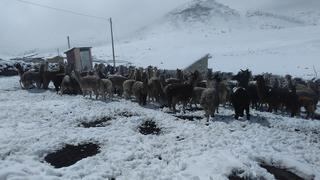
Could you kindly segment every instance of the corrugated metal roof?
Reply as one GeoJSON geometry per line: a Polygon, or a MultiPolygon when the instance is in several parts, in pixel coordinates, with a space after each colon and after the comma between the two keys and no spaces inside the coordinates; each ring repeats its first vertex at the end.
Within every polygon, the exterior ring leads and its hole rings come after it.
{"type": "Polygon", "coordinates": [[[75,49],[80,49],[80,51],[83,50],[88,50],[92,48],[93,47],[74,47],[64,52],[65,54],[69,52],[74,50],[75,49]]]}

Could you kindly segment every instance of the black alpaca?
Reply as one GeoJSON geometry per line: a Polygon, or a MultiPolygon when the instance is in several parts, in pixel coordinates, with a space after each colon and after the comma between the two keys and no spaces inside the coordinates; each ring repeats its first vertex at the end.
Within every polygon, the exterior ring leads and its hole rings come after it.
{"type": "Polygon", "coordinates": [[[185,83],[175,83],[167,85],[164,89],[164,92],[166,96],[169,108],[171,108],[175,113],[176,109],[175,107],[178,102],[182,102],[183,106],[183,111],[185,111],[185,107],[192,97],[193,93],[193,88],[195,83],[198,78],[198,72],[194,72],[196,73],[192,73],[190,76],[189,82],[185,83]]]}
{"type": "Polygon", "coordinates": [[[231,95],[231,102],[235,110],[235,119],[237,119],[244,116],[244,111],[246,111],[246,115],[248,120],[250,119],[250,97],[248,91],[247,92],[249,80],[251,76],[251,72],[247,69],[248,70],[241,70],[237,75],[233,77],[233,79],[238,81],[239,84],[238,87],[237,87],[233,89],[233,93],[231,95]]]}
{"type": "Polygon", "coordinates": [[[48,66],[48,64],[44,65],[43,63],[40,68],[40,69],[42,76],[42,80],[43,84],[42,85],[43,89],[48,89],[49,83],[52,81],[55,87],[56,92],[58,93],[61,87],[61,84],[65,75],[64,69],[63,65],[60,65],[58,71],[47,71],[45,67],[46,66],[48,66]]]}

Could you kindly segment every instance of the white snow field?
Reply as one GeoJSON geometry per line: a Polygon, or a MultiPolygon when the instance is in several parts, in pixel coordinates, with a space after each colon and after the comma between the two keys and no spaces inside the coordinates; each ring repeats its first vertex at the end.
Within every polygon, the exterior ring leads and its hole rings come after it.
{"type": "MultiPolygon", "coordinates": [[[[279,167],[284,167],[307,180],[320,179],[320,121],[295,118],[254,111],[252,113],[252,120],[234,120],[232,116],[233,112],[230,108],[220,108],[220,112],[207,127],[205,123],[205,119],[192,121],[178,119],[162,110],[141,107],[136,103],[123,100],[104,102],[78,96],[57,95],[53,90],[44,91],[40,90],[21,90],[18,81],[18,77],[0,78],[0,180],[73,179],[107,179],[115,178],[119,180],[148,180],[165,179],[169,180],[184,179],[196,180],[201,179],[223,180],[235,170],[240,171],[243,175],[252,179],[262,177],[268,180],[275,178],[258,164],[264,162],[279,167]],[[44,161],[46,155],[62,148],[67,144],[75,145],[90,142],[100,144],[100,153],[94,156],[83,159],[71,166],[57,169],[44,161]],[[153,120],[161,130],[161,135],[143,135],[139,133],[138,126],[147,120],[153,120]],[[102,117],[112,117],[113,119],[103,127],[85,128],[78,126],[83,122],[91,122],[102,117]],[[118,114],[130,113],[133,117],[125,117],[118,114]]],[[[196,111],[193,115],[203,116],[203,111],[196,111]]]]}
{"type": "MultiPolygon", "coordinates": [[[[310,79],[315,75],[315,71],[320,72],[320,25],[320,0],[258,0],[243,0],[239,1],[227,0],[198,0],[187,3],[169,13],[164,17],[147,26],[140,31],[133,33],[131,37],[116,41],[116,51],[117,59],[129,61],[138,66],[145,66],[152,65],[170,69],[183,68],[187,66],[209,52],[213,57],[209,62],[209,66],[215,70],[230,72],[237,72],[241,69],[250,68],[254,74],[265,72],[283,75],[290,74],[310,79]]],[[[93,53],[97,59],[111,59],[111,45],[99,47],[93,47],[93,53]]],[[[115,35],[117,31],[115,27],[115,35]]]]}
{"type": "MultiPolygon", "coordinates": [[[[204,118],[193,121],[182,120],[166,113],[166,109],[158,109],[140,106],[136,103],[116,98],[112,101],[104,102],[78,96],[59,96],[52,90],[21,90],[18,77],[0,77],[0,180],[58,180],[73,179],[98,180],[102,179],[135,180],[226,180],[233,171],[240,172],[240,176],[256,179],[275,180],[274,176],[258,165],[263,162],[280,168],[284,168],[307,180],[320,180],[320,121],[300,118],[290,118],[286,115],[252,111],[252,120],[233,120],[233,109],[221,107],[218,115],[206,127],[204,118]],[[67,144],[77,145],[90,142],[100,144],[100,153],[81,160],[71,166],[60,168],[55,168],[43,160],[46,155],[61,149],[67,144]],[[160,135],[142,135],[138,129],[139,125],[148,120],[153,120],[161,130],[160,135]],[[112,118],[104,127],[86,128],[79,126],[84,122],[91,122],[104,117],[112,118]],[[123,112],[134,115],[130,117],[122,116],[123,112]]],[[[320,68],[320,0],[314,0],[203,0],[189,1],[163,17],[127,38],[116,41],[117,59],[128,61],[138,66],[146,66],[151,65],[170,69],[183,68],[207,53],[212,55],[208,65],[215,70],[236,72],[247,67],[255,74],[265,72],[283,75],[287,73],[306,78],[312,78],[320,68]]],[[[93,47],[93,55],[98,59],[111,60],[111,46],[93,47]]],[[[186,113],[203,117],[204,111],[186,113]]]]}

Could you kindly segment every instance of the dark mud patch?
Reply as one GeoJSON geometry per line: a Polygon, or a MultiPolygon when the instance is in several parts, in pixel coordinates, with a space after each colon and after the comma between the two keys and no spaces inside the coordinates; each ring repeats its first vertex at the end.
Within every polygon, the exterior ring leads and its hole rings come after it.
{"type": "Polygon", "coordinates": [[[159,135],[161,133],[161,129],[158,127],[157,126],[155,122],[153,121],[145,121],[144,123],[139,126],[139,132],[144,135],[159,135]]]}
{"type": "Polygon", "coordinates": [[[229,180],[251,180],[251,179],[242,175],[240,175],[244,173],[244,171],[240,169],[234,169],[233,171],[232,169],[232,173],[227,177],[229,180]]]}
{"type": "Polygon", "coordinates": [[[68,145],[70,144],[65,145],[65,147],[55,152],[49,154],[45,156],[44,160],[56,168],[68,167],[74,164],[82,159],[98,154],[100,152],[99,147],[99,145],[91,143],[87,143],[89,144],[73,145],[68,145]]]}
{"type": "Polygon", "coordinates": [[[176,118],[190,121],[200,120],[204,118],[202,116],[198,116],[186,115],[176,115],[173,117],[177,117],[176,118]]]}
{"type": "Polygon", "coordinates": [[[228,178],[230,180],[249,180],[247,178],[238,176],[236,175],[229,175],[228,178]]]}
{"type": "Polygon", "coordinates": [[[90,122],[83,122],[78,126],[82,127],[87,128],[102,127],[105,127],[109,125],[110,123],[110,121],[114,118],[108,117],[103,117],[101,118],[100,118],[94,121],[90,122]]]}
{"type": "Polygon", "coordinates": [[[122,112],[120,112],[116,115],[118,116],[125,117],[130,118],[128,117],[138,116],[140,116],[136,113],[126,111],[122,112]]]}
{"type": "Polygon", "coordinates": [[[178,141],[182,141],[186,139],[184,137],[176,136],[176,140],[178,141]]]}
{"type": "Polygon", "coordinates": [[[260,164],[261,167],[265,169],[270,173],[274,175],[275,179],[280,180],[304,180],[304,179],[295,174],[291,172],[286,169],[282,168],[280,168],[273,166],[265,164],[260,164]]]}

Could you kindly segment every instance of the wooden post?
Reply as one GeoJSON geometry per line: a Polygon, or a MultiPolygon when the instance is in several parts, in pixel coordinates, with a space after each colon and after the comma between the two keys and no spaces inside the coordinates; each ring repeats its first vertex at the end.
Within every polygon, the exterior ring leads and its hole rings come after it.
{"type": "Polygon", "coordinates": [[[72,48],[71,47],[70,43],[70,39],[68,35],[67,37],[68,45],[68,49],[72,48]]]}
{"type": "Polygon", "coordinates": [[[110,17],[110,25],[111,33],[112,47],[113,62],[113,71],[115,71],[115,65],[116,67],[115,60],[115,55],[114,46],[113,31],[112,23],[112,19],[110,17]]]}

